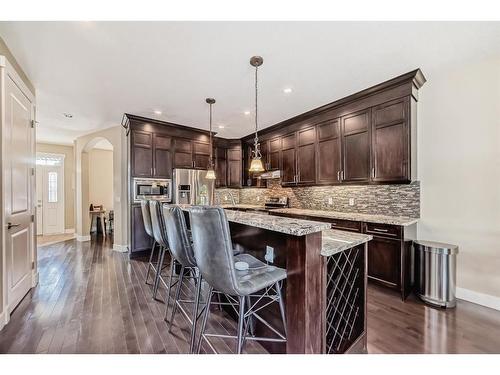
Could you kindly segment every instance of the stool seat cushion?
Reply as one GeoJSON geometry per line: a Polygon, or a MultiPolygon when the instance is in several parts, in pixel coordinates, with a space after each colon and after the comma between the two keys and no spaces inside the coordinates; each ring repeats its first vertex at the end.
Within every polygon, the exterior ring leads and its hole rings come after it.
{"type": "Polygon", "coordinates": [[[241,254],[234,257],[235,262],[246,262],[249,266],[248,270],[242,271],[236,269],[236,278],[239,285],[239,290],[242,295],[247,295],[252,294],[271,286],[278,282],[287,278],[286,270],[275,266],[269,265],[248,254],[241,254]]]}

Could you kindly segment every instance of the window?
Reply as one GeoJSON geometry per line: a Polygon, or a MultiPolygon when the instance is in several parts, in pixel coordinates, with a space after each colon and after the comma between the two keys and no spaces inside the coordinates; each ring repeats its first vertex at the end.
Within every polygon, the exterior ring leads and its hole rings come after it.
{"type": "Polygon", "coordinates": [[[58,201],[58,180],[57,182],[58,177],[58,173],[56,172],[49,172],[48,175],[48,202],[51,203],[57,203],[58,201]]]}
{"type": "Polygon", "coordinates": [[[36,165],[53,166],[61,166],[63,162],[63,157],[58,155],[42,154],[37,154],[36,161],[36,165]]]}

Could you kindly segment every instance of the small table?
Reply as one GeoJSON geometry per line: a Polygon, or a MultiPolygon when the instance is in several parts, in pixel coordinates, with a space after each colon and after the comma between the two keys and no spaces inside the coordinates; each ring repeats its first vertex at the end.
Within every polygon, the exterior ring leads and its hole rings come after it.
{"type": "Polygon", "coordinates": [[[105,226],[105,222],[104,224],[106,210],[102,209],[103,210],[95,210],[89,211],[90,221],[90,232],[92,229],[93,220],[94,216],[100,218],[101,225],[103,236],[104,238],[106,235],[105,226]]]}

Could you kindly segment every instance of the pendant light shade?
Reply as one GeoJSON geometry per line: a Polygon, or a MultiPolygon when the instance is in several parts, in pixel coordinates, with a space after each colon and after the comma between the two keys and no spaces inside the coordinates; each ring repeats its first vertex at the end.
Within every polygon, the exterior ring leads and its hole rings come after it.
{"type": "Polygon", "coordinates": [[[205,103],[208,103],[210,107],[209,127],[210,133],[210,153],[208,166],[207,171],[205,178],[211,180],[215,180],[216,178],[214,167],[213,158],[213,152],[212,131],[212,105],[216,102],[215,99],[211,98],[207,98],[205,103]]]}
{"type": "Polygon", "coordinates": [[[262,160],[261,161],[262,157],[260,149],[260,144],[258,138],[258,67],[263,64],[263,58],[259,56],[254,56],[250,59],[250,63],[255,69],[255,130],[254,149],[252,152],[252,158],[249,170],[249,172],[264,172],[265,170],[262,160]]]}

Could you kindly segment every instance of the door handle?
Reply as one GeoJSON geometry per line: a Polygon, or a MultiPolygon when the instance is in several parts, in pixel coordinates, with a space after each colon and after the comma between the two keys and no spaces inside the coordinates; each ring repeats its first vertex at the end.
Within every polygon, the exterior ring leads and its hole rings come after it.
{"type": "Polygon", "coordinates": [[[11,228],[20,226],[20,224],[13,224],[10,222],[8,222],[7,227],[7,229],[11,229],[11,228]]]}

